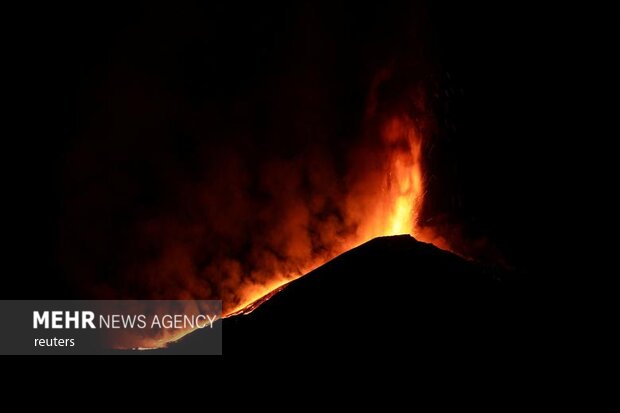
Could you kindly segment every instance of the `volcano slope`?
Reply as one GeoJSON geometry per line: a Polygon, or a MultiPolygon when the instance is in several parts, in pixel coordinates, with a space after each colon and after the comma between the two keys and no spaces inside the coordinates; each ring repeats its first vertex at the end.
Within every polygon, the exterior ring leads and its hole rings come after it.
{"type": "MultiPolygon", "coordinates": [[[[500,352],[516,348],[527,341],[526,331],[531,317],[522,281],[513,273],[483,266],[431,245],[420,242],[408,235],[376,238],[339,256],[308,274],[292,282],[249,314],[230,317],[223,320],[224,355],[252,355],[309,352],[321,354],[406,354],[420,350],[434,354],[444,353],[470,355],[481,352],[500,352]]],[[[172,346],[176,350],[200,344],[201,336],[198,331],[172,346]]]]}

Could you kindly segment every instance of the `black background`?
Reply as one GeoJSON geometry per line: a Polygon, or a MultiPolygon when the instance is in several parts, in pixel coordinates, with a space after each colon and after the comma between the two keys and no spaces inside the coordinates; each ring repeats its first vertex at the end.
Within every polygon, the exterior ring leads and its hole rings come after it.
{"type": "MultiPolygon", "coordinates": [[[[552,374],[572,373],[584,351],[575,344],[594,337],[579,330],[585,316],[581,311],[587,304],[581,288],[587,279],[606,280],[609,270],[598,271],[597,258],[577,267],[586,251],[607,245],[589,229],[607,218],[595,193],[608,173],[590,165],[611,167],[615,163],[601,160],[611,131],[605,128],[604,119],[613,119],[616,106],[590,94],[590,89],[601,87],[605,96],[612,83],[599,80],[614,69],[607,65],[613,52],[611,23],[576,4],[573,8],[530,2],[490,5],[486,2],[452,2],[440,0],[421,5],[429,13],[422,19],[437,69],[437,90],[464,90],[437,103],[437,115],[441,128],[443,145],[435,165],[442,181],[439,199],[460,198],[456,208],[450,201],[442,204],[473,232],[489,238],[529,281],[527,287],[534,292],[527,319],[540,312],[538,332],[549,326],[567,325],[569,331],[546,345],[546,354],[519,367],[531,381],[545,380],[547,376],[531,377],[554,356],[563,369],[552,369],[552,374]],[[579,284],[578,293],[562,288],[576,272],[579,284]],[[574,144],[573,136],[578,134],[581,144],[574,144]]],[[[7,106],[2,136],[3,254],[2,298],[69,298],[77,295],[65,279],[58,255],[65,199],[63,167],[68,146],[85,136],[80,132],[94,104],[95,91],[101,86],[111,51],[123,48],[127,34],[136,29],[136,21],[153,19],[143,5],[105,2],[26,4],[5,13],[3,60],[3,93],[7,106]]],[[[315,29],[328,39],[344,36],[354,39],[368,31],[364,24],[333,31],[341,19],[376,22],[371,35],[386,36],[376,47],[381,50],[402,27],[391,23],[402,15],[403,4],[363,7],[356,3],[348,5],[294,6],[191,3],[187,6],[157,6],[156,19],[166,33],[179,31],[180,43],[186,45],[184,68],[168,69],[158,58],[156,39],[144,39],[145,54],[134,55],[129,47],[114,59],[135,62],[143,71],[167,72],[177,85],[182,84],[189,100],[213,96],[214,101],[230,99],[265,80],[255,76],[246,61],[255,60],[266,37],[268,61],[260,64],[264,73],[269,73],[270,66],[286,60],[297,41],[295,24],[289,22],[289,15],[305,16],[304,6],[315,10],[315,15],[333,22],[330,30],[315,29]],[[208,27],[217,35],[212,55],[231,60],[212,69],[221,78],[205,81],[201,74],[209,64],[191,52],[201,44],[181,32],[185,27],[208,27]],[[250,28],[255,16],[269,16],[266,31],[258,38],[250,28]],[[201,11],[207,6],[217,11],[205,23],[201,11]]],[[[172,358],[170,368],[196,367],[185,358],[172,358]]],[[[69,360],[90,368],[93,358],[73,358],[69,360]]],[[[512,371],[508,365],[491,361],[498,373],[512,371]]],[[[556,329],[544,337],[531,337],[533,344],[549,339],[556,329]]],[[[136,375],[130,374],[127,388],[133,392],[136,375]]],[[[125,366],[109,364],[112,372],[126,371],[125,366]]],[[[359,62],[352,58],[341,77],[359,62]]],[[[140,366],[161,374],[149,361],[140,366]]],[[[483,367],[478,358],[475,362],[475,372],[483,367]]],[[[41,368],[41,358],[30,359],[41,368]]],[[[288,367],[300,372],[299,363],[288,367]]],[[[65,366],[67,359],[53,359],[65,366]]],[[[302,357],[313,358],[310,350],[302,357]]]]}
{"type": "MultiPolygon", "coordinates": [[[[58,258],[67,193],[67,159],[69,148],[100,133],[101,120],[93,117],[115,91],[130,87],[135,78],[154,79],[161,87],[145,98],[144,108],[132,101],[136,115],[144,120],[139,126],[131,118],[113,118],[121,127],[135,128],[147,124],[136,144],[146,147],[179,140],[179,156],[190,156],[195,141],[189,140],[187,149],[174,128],[149,140],[149,121],[158,128],[157,114],[169,110],[166,102],[171,95],[179,112],[198,107],[212,107],[214,118],[230,116],[235,101],[269,92],[265,88],[289,70],[322,70],[330,74],[319,87],[336,90],[333,110],[344,131],[353,121],[366,92],[364,81],[393,56],[405,55],[409,44],[401,36],[418,35],[431,65],[429,83],[438,96],[434,104],[439,128],[437,144],[430,166],[434,173],[437,209],[448,212],[475,236],[484,236],[525,276],[546,282],[562,276],[548,271],[566,251],[559,247],[568,228],[581,225],[558,217],[557,209],[581,195],[579,164],[565,135],[574,129],[570,121],[587,112],[578,96],[582,77],[590,77],[575,68],[585,63],[589,66],[604,34],[584,28],[575,28],[575,17],[582,25],[592,21],[586,13],[527,2],[516,5],[461,4],[439,1],[431,4],[385,3],[370,5],[327,2],[289,5],[258,3],[251,5],[193,2],[178,4],[117,4],[106,3],[34,5],[29,10],[14,10],[15,20],[6,27],[5,78],[9,111],[3,142],[3,191],[7,269],[2,296],[8,298],[62,298],[76,294],[66,280],[58,258]],[[303,67],[310,60],[316,67],[303,67]]],[[[152,205],[166,195],[156,192],[152,205]]],[[[153,183],[146,171],[145,184],[153,183]]]]}

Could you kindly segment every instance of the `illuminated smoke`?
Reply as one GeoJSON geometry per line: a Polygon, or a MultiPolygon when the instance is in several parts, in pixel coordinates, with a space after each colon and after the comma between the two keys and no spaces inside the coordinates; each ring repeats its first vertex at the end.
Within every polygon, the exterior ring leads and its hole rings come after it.
{"type": "MultiPolygon", "coordinates": [[[[382,70],[370,86],[364,115],[360,122],[358,136],[341,143],[323,139],[287,142],[286,136],[269,141],[271,147],[257,148],[255,142],[246,146],[243,139],[237,139],[230,144],[211,145],[201,149],[199,161],[193,160],[191,166],[200,169],[200,179],[190,179],[181,173],[184,166],[166,165],[165,176],[160,177],[168,191],[160,205],[141,216],[140,207],[126,229],[94,226],[94,233],[85,235],[84,245],[72,245],[71,253],[79,257],[71,262],[85,292],[96,297],[171,299],[223,299],[225,313],[241,308],[281,284],[307,272],[339,254],[376,236],[409,233],[422,240],[432,240],[432,231],[419,225],[424,203],[424,141],[430,130],[432,118],[425,108],[423,90],[417,85],[406,85],[398,96],[382,97],[380,90],[392,81],[391,70],[382,70]],[[76,249],[86,249],[90,261],[81,261],[76,249]],[[110,262],[100,268],[96,262],[110,262]]],[[[115,207],[102,197],[112,191],[132,191],[135,183],[124,183],[112,188],[94,187],[77,198],[72,206],[77,217],[102,204],[111,209],[115,207]]],[[[287,131],[276,127],[271,129],[286,135],[287,131]]],[[[292,137],[300,132],[290,131],[292,137]]]]}

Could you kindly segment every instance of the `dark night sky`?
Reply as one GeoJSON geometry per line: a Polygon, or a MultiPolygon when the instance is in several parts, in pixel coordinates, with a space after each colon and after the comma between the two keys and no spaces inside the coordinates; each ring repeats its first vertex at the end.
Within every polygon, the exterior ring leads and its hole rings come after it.
{"type": "Polygon", "coordinates": [[[179,184],[217,175],[218,160],[210,158],[233,147],[265,156],[288,155],[315,138],[333,147],[335,160],[356,137],[370,80],[387,63],[394,60],[430,89],[437,130],[427,164],[432,175],[429,203],[472,238],[485,238],[513,265],[531,276],[542,266],[540,252],[555,227],[540,223],[552,208],[535,195],[540,189],[557,188],[544,163],[559,146],[557,119],[565,97],[556,92],[566,84],[554,79],[563,64],[555,60],[573,45],[574,38],[564,35],[559,11],[543,9],[534,2],[509,8],[442,2],[350,4],[334,2],[281,5],[193,2],[170,5],[112,5],[108,2],[40,7],[11,32],[9,89],[15,137],[4,142],[5,203],[9,209],[4,227],[10,242],[8,258],[14,269],[3,298],[66,296],[76,292],[66,285],[66,243],[80,240],[97,244],[101,268],[116,268],[113,244],[126,242],[132,235],[125,232],[137,216],[146,216],[171,207],[168,200],[179,195],[179,184]],[[101,205],[74,218],[85,190],[87,203],[101,205]],[[312,133],[298,127],[300,120],[315,127],[312,133]],[[550,23],[558,20],[560,25],[550,32],[550,23]]]}

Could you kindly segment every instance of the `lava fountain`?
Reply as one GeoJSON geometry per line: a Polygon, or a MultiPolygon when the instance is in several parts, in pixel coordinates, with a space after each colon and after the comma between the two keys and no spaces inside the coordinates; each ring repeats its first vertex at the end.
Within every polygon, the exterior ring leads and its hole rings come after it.
{"type": "Polygon", "coordinates": [[[430,228],[420,226],[419,221],[423,205],[424,195],[424,180],[422,156],[422,137],[413,120],[405,114],[391,116],[383,120],[375,130],[379,135],[379,149],[373,152],[365,148],[353,153],[358,162],[364,162],[374,166],[362,168],[364,176],[352,176],[350,182],[350,191],[344,203],[345,220],[354,228],[348,232],[325,253],[318,256],[307,251],[308,260],[296,273],[274,274],[268,283],[247,285],[239,293],[244,299],[233,309],[225,314],[229,316],[249,313],[282,289],[285,284],[311,271],[338,255],[376,237],[404,234],[410,234],[422,241],[432,242],[435,238],[430,228]]]}

